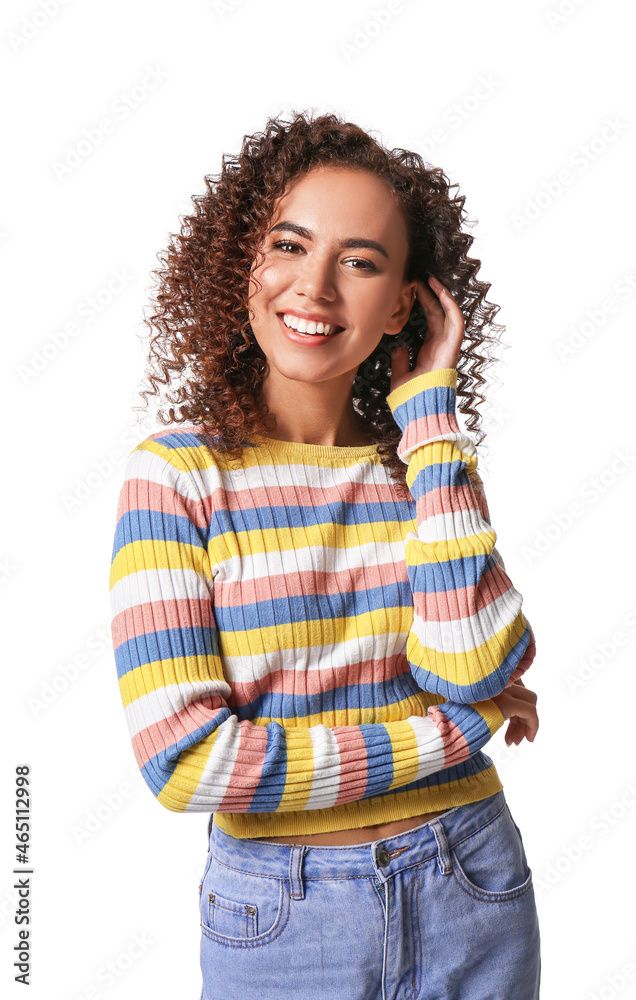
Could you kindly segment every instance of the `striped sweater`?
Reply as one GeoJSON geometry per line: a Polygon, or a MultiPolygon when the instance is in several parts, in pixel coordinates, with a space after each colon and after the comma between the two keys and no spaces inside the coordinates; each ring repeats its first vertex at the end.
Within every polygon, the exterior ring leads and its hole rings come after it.
{"type": "Polygon", "coordinates": [[[484,798],[503,788],[492,761],[480,750],[505,720],[492,698],[525,672],[535,655],[534,635],[521,609],[522,598],[505,573],[477,471],[476,448],[456,422],[456,369],[440,369],[412,378],[385,397],[402,434],[397,453],[405,465],[410,498],[401,498],[374,445],[346,447],[289,442],[257,435],[244,450],[241,465],[202,443],[199,425],[170,427],[149,436],[129,453],[119,501],[110,575],[113,644],[121,697],[136,759],[150,790],[169,810],[213,812],[215,822],[234,837],[281,836],[346,829],[387,822],[484,798]]]}

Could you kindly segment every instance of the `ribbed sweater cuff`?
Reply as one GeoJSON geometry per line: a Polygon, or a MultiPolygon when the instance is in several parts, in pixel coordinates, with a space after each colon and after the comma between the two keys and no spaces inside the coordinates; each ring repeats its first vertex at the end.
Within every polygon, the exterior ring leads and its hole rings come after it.
{"type": "MultiPolygon", "coordinates": [[[[431,440],[454,440],[461,434],[456,415],[456,393],[457,369],[442,368],[413,377],[389,394],[386,399],[395,420],[403,433],[397,449],[397,455],[407,465],[414,450],[431,440]]],[[[467,450],[471,453],[472,443],[464,437],[467,450]]]]}

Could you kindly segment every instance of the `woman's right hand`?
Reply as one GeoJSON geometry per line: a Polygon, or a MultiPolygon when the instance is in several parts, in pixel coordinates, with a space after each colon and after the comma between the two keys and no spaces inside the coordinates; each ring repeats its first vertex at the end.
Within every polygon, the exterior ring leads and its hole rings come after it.
{"type": "Polygon", "coordinates": [[[508,686],[498,695],[491,699],[510,723],[506,731],[505,740],[507,745],[518,744],[526,737],[530,743],[534,741],[539,725],[538,716],[536,708],[537,697],[536,693],[526,688],[520,678],[508,686]]]}

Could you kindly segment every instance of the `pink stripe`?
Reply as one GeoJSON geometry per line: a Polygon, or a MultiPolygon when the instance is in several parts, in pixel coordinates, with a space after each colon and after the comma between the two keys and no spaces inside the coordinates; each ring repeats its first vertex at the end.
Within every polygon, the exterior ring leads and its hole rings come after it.
{"type": "Polygon", "coordinates": [[[197,527],[207,528],[208,524],[205,507],[202,502],[193,500],[179,493],[173,488],[142,479],[132,478],[126,481],[127,489],[121,493],[118,508],[118,516],[124,513],[133,512],[137,509],[161,512],[178,516],[188,516],[197,527]]]}
{"type": "Polygon", "coordinates": [[[248,811],[263,773],[268,743],[267,727],[260,727],[249,722],[241,722],[239,729],[239,742],[238,751],[224,796],[218,806],[216,811],[248,811]],[[244,790],[245,794],[241,799],[237,794],[238,790],[244,790]]]}
{"type": "Polygon", "coordinates": [[[283,574],[274,574],[250,580],[222,582],[215,582],[215,605],[224,608],[238,607],[250,603],[308,594],[331,594],[338,595],[400,583],[408,583],[408,575],[405,560],[401,559],[395,563],[390,562],[366,567],[353,567],[333,572],[306,570],[293,571],[283,574]]]}
{"type": "Polygon", "coordinates": [[[414,598],[415,611],[423,620],[436,622],[455,621],[468,618],[476,613],[484,610],[503,594],[511,590],[511,582],[498,564],[485,572],[477,585],[429,593],[415,593],[414,598]]]}
{"type": "Polygon", "coordinates": [[[399,447],[402,452],[417,445],[426,443],[428,440],[441,434],[452,432],[456,433],[460,430],[455,413],[443,413],[419,417],[409,422],[405,429],[399,447]]]}
{"type": "Polygon", "coordinates": [[[216,628],[211,605],[209,601],[184,598],[144,603],[125,609],[113,618],[112,628],[116,646],[129,639],[149,635],[155,632],[171,629],[184,629],[190,627],[207,627],[212,629],[216,628]]]}
{"type": "Polygon", "coordinates": [[[456,765],[469,758],[470,750],[468,742],[459,727],[433,705],[429,710],[428,714],[440,731],[443,740],[445,752],[445,767],[456,765]]]}
{"type": "Polygon", "coordinates": [[[352,727],[333,727],[332,731],[336,739],[340,754],[340,786],[335,805],[359,799],[363,796],[367,783],[368,760],[365,740],[359,727],[351,728],[352,727]],[[359,774],[354,781],[347,780],[344,785],[342,780],[350,777],[347,773],[350,764],[354,774],[359,774]]]}
{"type": "Polygon", "coordinates": [[[451,484],[435,487],[421,494],[416,500],[416,520],[424,523],[428,517],[434,514],[450,513],[454,511],[479,511],[479,501],[468,482],[458,484],[451,484]]]}
{"type": "MultiPolygon", "coordinates": [[[[217,491],[215,510],[252,510],[257,506],[280,508],[287,506],[307,506],[311,507],[328,503],[341,504],[346,494],[347,500],[352,498],[351,484],[345,482],[342,486],[324,487],[319,488],[300,485],[260,485],[247,489],[233,489],[229,484],[225,491],[217,491]]],[[[388,484],[356,483],[355,498],[355,505],[381,502],[393,504],[396,498],[394,488],[388,484]]]]}
{"type": "Polygon", "coordinates": [[[135,735],[132,740],[135,756],[141,768],[156,754],[173,746],[182,739],[211,721],[226,704],[220,696],[203,696],[188,706],[145,728],[135,735]]]}
{"type": "MultiPolygon", "coordinates": [[[[404,654],[397,654],[384,660],[379,659],[345,665],[338,670],[323,668],[305,671],[290,670],[278,670],[267,674],[267,694],[296,695],[300,698],[317,694],[332,692],[343,686],[374,685],[388,683],[397,677],[404,675],[408,685],[411,681],[409,664],[404,654]]],[[[233,685],[232,708],[241,707],[263,696],[263,680],[246,681],[233,685]]],[[[357,709],[351,704],[348,709],[353,712],[357,709]]],[[[404,690],[404,696],[408,696],[408,690],[404,690]]]]}

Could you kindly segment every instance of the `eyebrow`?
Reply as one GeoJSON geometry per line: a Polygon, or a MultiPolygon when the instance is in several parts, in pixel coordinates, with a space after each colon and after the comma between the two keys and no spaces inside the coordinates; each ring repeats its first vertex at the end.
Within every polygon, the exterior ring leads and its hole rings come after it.
{"type": "MultiPolygon", "coordinates": [[[[351,237],[339,241],[339,245],[343,248],[352,249],[371,249],[376,250],[388,259],[389,255],[384,246],[377,241],[360,237],[351,237]]],[[[270,234],[277,231],[282,230],[291,231],[304,238],[310,240],[314,237],[312,231],[298,224],[287,221],[282,221],[274,225],[270,230],[270,234]]]]}

